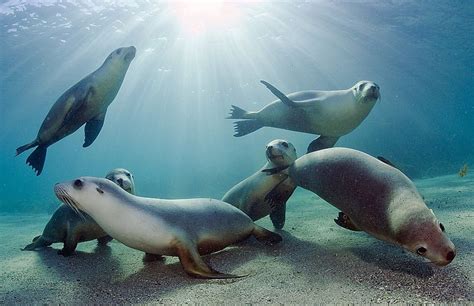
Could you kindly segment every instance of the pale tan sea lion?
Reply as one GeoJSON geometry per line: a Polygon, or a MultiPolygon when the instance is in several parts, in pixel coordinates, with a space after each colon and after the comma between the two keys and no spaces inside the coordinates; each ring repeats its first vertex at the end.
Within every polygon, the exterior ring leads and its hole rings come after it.
{"type": "Polygon", "coordinates": [[[269,215],[275,228],[279,229],[283,228],[285,221],[286,207],[286,203],[296,187],[286,174],[279,172],[274,174],[268,173],[274,169],[281,170],[290,166],[297,159],[296,150],[292,144],[285,140],[278,139],[270,142],[266,147],[266,151],[267,163],[258,171],[233,187],[226,193],[222,199],[225,203],[230,203],[244,212],[254,221],[258,220],[269,215]]]}
{"type": "Polygon", "coordinates": [[[238,242],[252,235],[259,240],[271,243],[279,243],[282,237],[257,225],[244,213],[232,205],[213,199],[191,199],[169,200],[139,197],[129,194],[108,180],[94,177],[83,177],[72,181],[58,184],[54,188],[58,198],[75,210],[84,212],[91,216],[110,236],[128,246],[152,254],[178,256],[185,271],[191,276],[205,278],[230,278],[239,276],[220,273],[209,267],[200,256],[220,250],[231,244],[238,242]]]}
{"type": "Polygon", "coordinates": [[[380,96],[379,86],[371,81],[359,81],[353,87],[344,90],[326,91],[317,91],[313,90],[296,92],[286,95],[266,81],[260,81],[280,100],[273,101],[257,112],[248,112],[238,107],[233,105],[228,119],[248,119],[235,122],[235,137],[243,136],[265,126],[321,135],[309,145],[308,152],[333,147],[339,138],[355,129],[367,116],[380,96]]]}
{"type": "Polygon", "coordinates": [[[37,147],[27,159],[27,162],[39,176],[42,172],[48,147],[58,141],[74,132],[85,124],[85,140],[83,147],[91,145],[98,136],[103,125],[107,109],[114,99],[120,88],[131,61],[135,58],[136,48],[132,46],[117,49],[110,54],[99,68],[84,78],[61,95],[52,107],[43,122],[35,140],[16,149],[16,156],[31,148],[37,147]]]}
{"type": "Polygon", "coordinates": [[[362,230],[382,240],[396,244],[410,251],[426,258],[437,265],[443,266],[448,264],[454,259],[456,252],[453,244],[445,233],[444,227],[437,219],[432,210],[427,207],[412,181],[399,170],[363,152],[345,148],[331,148],[310,153],[301,157],[288,169],[290,178],[299,186],[314,192],[327,202],[340,209],[343,213],[339,218],[341,226],[354,230],[362,230]]]}
{"type": "MultiPolygon", "coordinates": [[[[44,248],[54,243],[64,242],[63,249],[57,252],[64,256],[69,256],[73,254],[78,243],[97,239],[100,245],[105,245],[112,239],[91,217],[86,214],[80,215],[70,207],[62,203],[59,208],[55,211],[43,231],[42,235],[35,237],[32,243],[26,246],[23,250],[32,250],[44,248]]],[[[110,171],[105,177],[112,181],[129,193],[134,194],[135,190],[135,186],[132,174],[127,169],[119,168],[110,171]]]]}

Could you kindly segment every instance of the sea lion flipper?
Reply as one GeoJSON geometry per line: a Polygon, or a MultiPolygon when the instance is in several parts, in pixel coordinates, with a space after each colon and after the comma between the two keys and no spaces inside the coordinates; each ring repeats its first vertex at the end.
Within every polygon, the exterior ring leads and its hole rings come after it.
{"type": "Polygon", "coordinates": [[[234,122],[234,137],[240,137],[246,135],[255,131],[263,127],[263,125],[260,121],[251,119],[253,120],[245,120],[234,122]]]}
{"type": "Polygon", "coordinates": [[[270,218],[274,227],[277,229],[282,229],[285,223],[286,213],[286,202],[282,203],[281,203],[274,208],[270,214],[270,218]]]}
{"type": "Polygon", "coordinates": [[[335,137],[325,136],[322,135],[310,143],[309,147],[308,145],[307,153],[310,153],[316,151],[333,147],[336,143],[338,141],[339,137],[335,137]]]}
{"type": "Polygon", "coordinates": [[[274,244],[276,244],[282,241],[282,237],[278,234],[268,230],[255,224],[254,231],[253,229],[252,233],[258,241],[265,243],[274,244]]]}
{"type": "Polygon", "coordinates": [[[337,219],[334,219],[335,223],[340,226],[347,229],[354,231],[361,231],[361,229],[360,229],[352,223],[351,219],[344,213],[343,212],[339,212],[338,217],[337,219]]]}
{"type": "Polygon", "coordinates": [[[92,144],[99,134],[104,123],[106,112],[103,112],[87,122],[85,126],[85,140],[83,146],[83,147],[87,147],[92,144]]]}
{"type": "Polygon", "coordinates": [[[268,89],[286,105],[290,107],[297,107],[298,105],[298,104],[290,99],[283,93],[275,87],[269,83],[263,80],[260,81],[260,82],[265,85],[268,89]]]}
{"type": "Polygon", "coordinates": [[[34,250],[38,248],[43,248],[48,246],[52,244],[53,243],[45,239],[41,236],[38,236],[34,238],[32,243],[29,244],[22,249],[20,250],[25,251],[30,251],[34,250]]]}
{"type": "Polygon", "coordinates": [[[107,235],[102,237],[97,238],[98,245],[103,246],[108,245],[106,244],[112,240],[114,239],[111,236],[107,235]]]}
{"type": "Polygon", "coordinates": [[[47,151],[47,146],[43,145],[39,145],[29,156],[27,159],[26,163],[32,167],[36,173],[38,177],[41,173],[43,169],[47,151]]]}
{"type": "Polygon", "coordinates": [[[191,244],[187,245],[181,242],[177,242],[175,245],[178,257],[183,268],[188,275],[198,278],[220,279],[231,278],[237,278],[247,276],[245,275],[238,275],[226,274],[216,271],[211,268],[203,261],[198,252],[196,247],[191,244]]]}

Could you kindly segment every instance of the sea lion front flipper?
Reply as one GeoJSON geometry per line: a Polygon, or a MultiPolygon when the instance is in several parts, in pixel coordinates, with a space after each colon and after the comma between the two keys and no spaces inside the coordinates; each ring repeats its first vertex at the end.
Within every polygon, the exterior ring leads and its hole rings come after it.
{"type": "Polygon", "coordinates": [[[64,242],[64,244],[63,249],[58,251],[57,253],[66,257],[73,255],[77,246],[79,239],[74,235],[70,233],[68,233],[64,242]]]}
{"type": "Polygon", "coordinates": [[[340,226],[347,229],[354,231],[361,231],[361,229],[360,229],[353,224],[351,220],[345,213],[341,212],[339,212],[338,217],[337,219],[334,219],[335,223],[340,226]]]}
{"type": "Polygon", "coordinates": [[[260,82],[265,85],[268,89],[286,105],[293,108],[298,106],[298,104],[290,99],[283,93],[275,87],[269,83],[263,80],[260,81],[260,82]]]}
{"type": "Polygon", "coordinates": [[[333,147],[336,143],[340,137],[322,136],[322,135],[310,143],[309,147],[308,145],[307,153],[309,153],[320,150],[333,147]]]}
{"type": "Polygon", "coordinates": [[[108,245],[106,244],[112,240],[114,239],[111,236],[107,235],[102,237],[97,238],[98,245],[103,246],[108,245]]]}
{"type": "Polygon", "coordinates": [[[257,240],[263,243],[267,243],[272,245],[278,243],[282,241],[282,237],[278,234],[268,230],[255,224],[254,223],[255,226],[253,232],[252,230],[252,235],[254,235],[257,240]]]}
{"type": "Polygon", "coordinates": [[[87,122],[85,126],[85,140],[83,146],[83,147],[87,147],[92,144],[99,134],[104,123],[106,112],[107,111],[105,111],[87,122]]]}
{"type": "Polygon", "coordinates": [[[271,220],[274,227],[279,230],[282,229],[285,223],[286,213],[286,202],[282,203],[281,203],[275,207],[269,215],[271,220]]]}
{"type": "Polygon", "coordinates": [[[187,274],[193,277],[200,278],[218,279],[233,278],[237,278],[247,276],[245,275],[238,275],[226,274],[216,271],[211,268],[203,261],[198,252],[196,246],[191,244],[187,245],[181,242],[177,241],[175,244],[176,251],[179,258],[181,264],[183,268],[187,274]]]}

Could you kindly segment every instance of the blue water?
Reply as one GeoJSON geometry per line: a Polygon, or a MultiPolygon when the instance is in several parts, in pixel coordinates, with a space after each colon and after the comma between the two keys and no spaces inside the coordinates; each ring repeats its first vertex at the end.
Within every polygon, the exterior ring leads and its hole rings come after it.
{"type": "Polygon", "coordinates": [[[267,127],[241,138],[233,137],[232,121],[225,119],[232,103],[249,110],[258,110],[275,98],[259,81],[267,80],[285,92],[313,89],[332,90],[348,88],[359,80],[371,80],[380,85],[382,97],[364,122],[353,132],[341,138],[337,144],[388,158],[413,178],[418,178],[457,173],[465,163],[474,166],[474,1],[318,1],[307,3],[290,3],[250,1],[234,3],[211,2],[198,7],[184,3],[145,1],[111,1],[106,5],[89,1],[17,0],[0,3],[0,212],[25,210],[44,211],[57,204],[52,188],[54,183],[84,175],[102,176],[115,167],[125,167],[134,173],[138,194],[166,198],[205,197],[220,198],[228,189],[264,165],[264,145],[275,138],[289,139],[301,155],[316,136],[267,127]],[[118,95],[108,110],[104,126],[98,138],[89,148],[82,148],[84,133],[82,128],[49,148],[43,173],[38,178],[25,162],[30,150],[15,158],[15,148],[33,140],[50,107],[63,92],[102,64],[107,55],[117,47],[133,45],[138,48],[118,95]]]}

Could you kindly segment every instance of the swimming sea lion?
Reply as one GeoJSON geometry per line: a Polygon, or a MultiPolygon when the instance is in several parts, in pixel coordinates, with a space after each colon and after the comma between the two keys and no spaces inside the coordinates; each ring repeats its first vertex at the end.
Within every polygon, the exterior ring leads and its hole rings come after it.
{"type": "Polygon", "coordinates": [[[120,88],[130,63],[135,56],[136,50],[134,46],[117,49],[110,54],[99,68],[84,78],[61,95],[52,107],[43,122],[35,140],[30,143],[17,148],[16,155],[20,154],[26,150],[38,146],[28,158],[27,162],[34,170],[40,176],[44,165],[47,149],[51,145],[74,132],[78,129],[85,123],[85,141],[82,147],[87,147],[92,144],[98,135],[103,125],[107,109],[117,94],[120,88]]]}
{"type": "Polygon", "coordinates": [[[367,116],[380,96],[378,85],[370,81],[359,81],[353,87],[344,90],[328,91],[317,91],[313,90],[297,92],[286,95],[266,81],[260,81],[273,93],[280,99],[269,104],[257,112],[248,112],[238,107],[233,105],[228,119],[249,119],[235,122],[235,132],[234,136],[239,137],[250,133],[264,126],[274,127],[313,134],[321,135],[309,145],[308,152],[314,151],[334,146],[339,138],[355,129],[367,116]]]}
{"type": "Polygon", "coordinates": [[[399,245],[408,250],[424,257],[437,265],[443,266],[449,264],[455,257],[455,247],[444,232],[444,227],[437,219],[433,212],[427,207],[412,181],[399,170],[363,152],[345,148],[332,148],[306,154],[298,159],[288,168],[290,178],[299,186],[312,191],[329,203],[342,211],[337,223],[344,227],[354,230],[363,230],[379,239],[399,245]]]}
{"type": "MultiPolygon", "coordinates": [[[[26,246],[23,250],[33,250],[43,248],[55,243],[61,242],[64,243],[63,249],[57,252],[64,256],[69,256],[73,254],[78,243],[97,239],[100,245],[105,245],[112,239],[91,217],[86,214],[79,215],[69,206],[61,204],[59,208],[55,211],[43,231],[42,235],[35,237],[32,243],[26,246]]],[[[114,182],[129,193],[134,194],[135,187],[132,174],[126,169],[119,168],[111,171],[107,174],[106,178],[114,182]]]]}
{"type": "Polygon", "coordinates": [[[279,172],[275,174],[266,174],[271,169],[277,169],[281,170],[290,166],[297,159],[295,147],[290,143],[284,140],[277,139],[270,142],[266,147],[266,152],[267,162],[263,168],[233,187],[226,193],[222,199],[225,203],[230,203],[244,212],[254,221],[269,215],[275,228],[280,229],[284,227],[286,208],[286,202],[293,192],[296,187],[284,172],[279,172]]]}
{"type": "Polygon", "coordinates": [[[72,181],[58,184],[54,188],[56,194],[59,199],[77,211],[83,211],[89,215],[108,233],[115,239],[132,248],[144,251],[151,254],[178,256],[185,271],[191,276],[203,278],[227,278],[239,276],[220,273],[210,268],[199,255],[207,254],[220,250],[231,244],[242,240],[252,235],[259,240],[271,243],[277,243],[281,241],[281,236],[265,229],[253,223],[247,215],[232,205],[213,199],[192,199],[166,200],[140,197],[129,194],[108,180],[94,177],[83,177],[72,181]]]}

